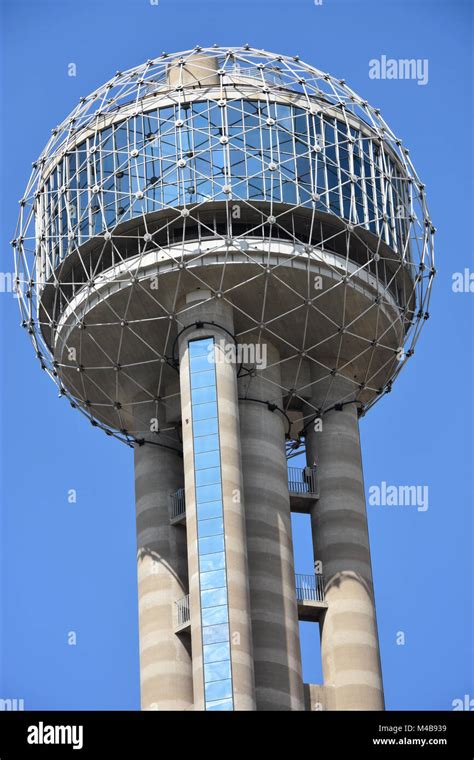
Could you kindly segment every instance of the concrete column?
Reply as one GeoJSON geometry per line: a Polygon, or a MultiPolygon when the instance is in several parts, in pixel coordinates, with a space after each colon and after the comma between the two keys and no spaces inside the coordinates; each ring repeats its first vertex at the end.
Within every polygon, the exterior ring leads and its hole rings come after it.
{"type": "Polygon", "coordinates": [[[175,62],[168,68],[167,75],[168,82],[170,86],[182,85],[185,86],[214,86],[219,84],[218,67],[218,59],[211,55],[203,53],[195,53],[188,56],[186,60],[181,62],[175,62]]]}
{"type": "Polygon", "coordinates": [[[200,605],[200,588],[193,443],[188,341],[198,338],[215,337],[217,360],[215,364],[217,389],[225,543],[234,710],[255,710],[255,696],[245,522],[242,479],[236,370],[235,364],[224,360],[225,345],[232,345],[233,324],[232,307],[224,300],[212,298],[208,291],[196,291],[188,296],[178,315],[180,328],[189,326],[179,338],[180,382],[188,547],[188,563],[190,583],[191,627],[193,658],[194,705],[196,710],[204,710],[204,683],[200,605]],[[195,327],[194,322],[205,322],[202,327],[195,327]]]}
{"type": "Polygon", "coordinates": [[[314,559],[321,562],[328,608],[321,626],[321,645],[324,685],[334,688],[335,710],[384,710],[384,701],[366,511],[361,455],[356,404],[347,404],[339,411],[330,411],[322,416],[322,432],[315,432],[313,424],[309,426],[306,440],[308,465],[317,462],[320,493],[320,500],[313,506],[312,517],[314,559]]]}
{"type": "Polygon", "coordinates": [[[138,577],[140,648],[141,700],[142,709],[175,710],[191,709],[193,702],[191,653],[189,635],[175,634],[176,617],[175,602],[188,593],[185,527],[170,525],[170,495],[183,486],[183,463],[177,436],[160,434],[153,436],[153,442],[163,444],[146,443],[135,448],[135,480],[137,523],[138,577]]]}
{"type": "MultiPolygon", "coordinates": [[[[270,401],[282,407],[279,366],[272,366],[280,360],[276,348],[266,343],[268,369],[257,372],[255,377],[244,377],[239,382],[242,459],[246,515],[248,556],[257,706],[257,710],[304,710],[304,702],[296,595],[289,493],[285,447],[285,419],[279,411],[271,411],[265,402],[270,401]]],[[[246,336],[245,344],[255,344],[259,342],[258,336],[246,336]]]]}

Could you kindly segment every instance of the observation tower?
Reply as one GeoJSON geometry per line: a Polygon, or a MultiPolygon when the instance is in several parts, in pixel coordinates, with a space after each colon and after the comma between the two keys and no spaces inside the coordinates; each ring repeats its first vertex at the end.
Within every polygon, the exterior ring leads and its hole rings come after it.
{"type": "Polygon", "coordinates": [[[116,76],[85,98],[55,130],[34,168],[23,198],[14,247],[22,319],[42,367],[55,381],[61,394],[94,425],[134,448],[136,495],[141,687],[142,708],[165,710],[383,710],[384,702],[357,419],[387,392],[413,350],[426,318],[434,273],[433,232],[423,188],[406,150],[378,113],[343,82],[294,58],[245,47],[212,47],[162,55],[116,76]],[[315,620],[320,626],[323,684],[303,684],[298,621],[315,620]],[[295,576],[290,512],[311,514],[315,575],[295,576]],[[308,463],[304,468],[288,467],[288,459],[305,448],[308,463]]]}

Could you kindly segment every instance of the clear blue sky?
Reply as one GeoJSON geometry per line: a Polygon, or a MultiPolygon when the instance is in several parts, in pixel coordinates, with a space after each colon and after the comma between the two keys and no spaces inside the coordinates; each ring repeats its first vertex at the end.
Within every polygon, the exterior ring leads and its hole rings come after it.
{"type": "MultiPolygon", "coordinates": [[[[209,44],[236,45],[245,43],[299,57],[339,77],[373,104],[410,148],[414,163],[427,188],[431,214],[437,229],[437,277],[429,322],[415,354],[388,395],[361,423],[366,484],[429,485],[430,504],[427,513],[410,508],[368,507],[386,699],[388,709],[450,709],[452,700],[474,692],[472,681],[472,306],[474,294],[451,292],[452,273],[472,268],[472,3],[440,0],[357,1],[327,0],[317,7],[312,0],[159,0],[157,7],[146,0],[2,0],[3,149],[1,219],[3,272],[13,270],[8,242],[13,237],[18,207],[31,167],[54,126],[88,93],[115,73],[161,53],[209,44]],[[369,60],[381,57],[429,59],[429,84],[369,79],[369,60]],[[67,65],[77,65],[77,77],[67,77],[67,65]],[[405,646],[395,643],[398,631],[405,632],[405,646]]],[[[57,394],[53,384],[39,368],[24,331],[20,330],[17,304],[11,294],[0,294],[1,323],[2,475],[2,666],[0,697],[23,698],[27,709],[138,709],[139,683],[132,451],[95,430],[57,394]],[[68,489],[77,489],[77,504],[68,504],[68,489]],[[69,631],[76,632],[77,646],[68,646],[69,631]]],[[[320,680],[316,635],[307,624],[302,637],[305,681],[320,680]]],[[[295,523],[296,565],[299,572],[312,571],[305,520],[295,523]]]]}

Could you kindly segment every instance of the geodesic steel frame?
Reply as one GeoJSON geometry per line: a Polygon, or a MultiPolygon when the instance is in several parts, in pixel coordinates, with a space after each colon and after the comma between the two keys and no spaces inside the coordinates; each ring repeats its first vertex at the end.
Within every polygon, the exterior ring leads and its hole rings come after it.
{"type": "MultiPolygon", "coordinates": [[[[87,301],[100,297],[104,269],[86,272],[84,246],[91,240],[102,240],[113,249],[114,267],[120,266],[123,283],[140,289],[140,282],[119,245],[128,236],[122,232],[124,221],[141,219],[145,232],[141,239],[129,235],[141,259],[151,252],[170,258],[170,266],[180,268],[190,256],[183,243],[180,255],[147,229],[149,214],[170,209],[180,214],[183,226],[192,221],[203,227],[198,214],[211,202],[221,202],[227,208],[237,200],[261,219],[254,229],[255,236],[278,240],[282,230],[288,240],[288,212],[303,209],[316,221],[324,213],[343,223],[336,235],[348,240],[345,275],[334,286],[342,288],[362,272],[375,280],[377,290],[392,299],[398,270],[407,269],[414,291],[403,296],[406,304],[413,294],[417,307],[402,315],[406,326],[404,343],[387,384],[362,408],[364,412],[388,389],[413,351],[428,312],[434,270],[433,227],[428,212],[424,190],[407,152],[379,114],[343,82],[298,60],[245,46],[241,48],[201,48],[159,57],[115,76],[81,102],[55,130],[36,163],[23,198],[14,246],[16,279],[22,318],[42,366],[70,402],[109,434],[132,443],[127,431],[100,423],[80,387],[73,393],[60,382],[61,368],[52,356],[59,314],[66,310],[74,316],[76,295],[87,291],[87,301]],[[349,258],[349,240],[367,241],[371,236],[371,259],[357,267],[349,258]],[[379,250],[385,246],[394,250],[395,273],[382,273],[379,250]],[[81,262],[85,273],[76,281],[63,275],[72,254],[81,262]],[[185,79],[186,66],[204,55],[212,65],[201,61],[199,81],[185,79]],[[45,311],[40,305],[46,286],[54,288],[54,311],[45,311]],[[252,131],[259,136],[260,149],[247,141],[252,131]],[[207,133],[199,146],[194,139],[207,133]],[[146,131],[145,120],[156,130],[146,131]],[[218,124],[212,113],[222,115],[218,124]]],[[[215,249],[232,248],[252,262],[252,253],[246,245],[252,230],[229,237],[228,230],[213,229],[215,249]]],[[[313,255],[313,238],[302,238],[297,229],[289,238],[294,250],[287,259],[313,255]]],[[[271,323],[266,323],[264,303],[259,329],[271,336],[271,323]]],[[[169,345],[155,359],[163,364],[172,361],[169,345]]],[[[318,312],[318,295],[307,293],[311,308],[318,312]]],[[[295,356],[305,355],[304,335],[301,345],[294,345],[295,356]]],[[[104,354],[104,360],[118,366],[121,359],[104,354]]],[[[280,276],[277,266],[261,275],[280,276]]],[[[125,315],[113,314],[119,324],[126,321],[125,315]]],[[[208,284],[195,274],[201,288],[208,284]]]]}

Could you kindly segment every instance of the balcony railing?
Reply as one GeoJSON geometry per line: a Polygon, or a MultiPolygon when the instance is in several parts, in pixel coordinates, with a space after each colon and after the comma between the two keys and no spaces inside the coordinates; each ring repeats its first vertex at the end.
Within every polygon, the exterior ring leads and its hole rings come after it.
{"type": "Polygon", "coordinates": [[[177,628],[179,629],[185,627],[190,621],[190,613],[189,594],[179,600],[175,602],[176,606],[177,616],[177,628]]]}
{"type": "Polygon", "coordinates": [[[301,602],[309,601],[324,602],[324,586],[322,574],[304,575],[306,574],[295,574],[296,591],[297,601],[301,602]]]}
{"type": "Polygon", "coordinates": [[[301,495],[308,494],[317,494],[316,472],[315,468],[308,467],[302,468],[288,467],[288,486],[290,494],[297,494],[301,495]]]}
{"type": "Polygon", "coordinates": [[[185,492],[183,487],[171,495],[171,521],[177,521],[185,516],[185,492]]]}

